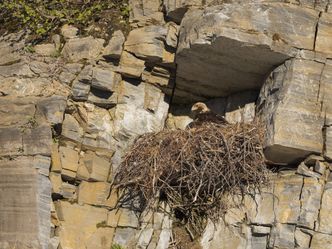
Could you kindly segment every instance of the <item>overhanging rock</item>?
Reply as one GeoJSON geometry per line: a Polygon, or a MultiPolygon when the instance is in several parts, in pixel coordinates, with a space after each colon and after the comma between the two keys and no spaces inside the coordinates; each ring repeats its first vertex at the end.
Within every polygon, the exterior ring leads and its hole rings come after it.
{"type": "Polygon", "coordinates": [[[176,60],[177,64],[177,81],[175,94],[178,101],[187,102],[192,102],[206,98],[227,96],[235,92],[250,90],[259,90],[268,74],[276,67],[297,54],[298,49],[312,50],[314,47],[315,33],[319,15],[319,11],[294,5],[279,3],[251,3],[246,4],[226,4],[199,10],[189,11],[182,20],[176,60]],[[183,95],[184,90],[187,94],[183,95]]]}

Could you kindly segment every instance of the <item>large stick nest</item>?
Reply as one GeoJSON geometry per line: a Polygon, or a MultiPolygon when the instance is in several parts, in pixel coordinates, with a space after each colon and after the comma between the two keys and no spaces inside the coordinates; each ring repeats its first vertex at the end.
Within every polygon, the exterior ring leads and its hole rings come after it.
{"type": "Polygon", "coordinates": [[[115,177],[115,185],[124,190],[120,200],[121,204],[128,204],[141,210],[148,208],[153,210],[157,207],[160,200],[165,200],[175,215],[180,217],[198,233],[203,231],[205,225],[201,221],[207,218],[217,221],[227,209],[228,203],[224,197],[234,194],[243,193],[252,188],[259,188],[268,182],[268,174],[262,150],[262,127],[256,123],[246,124],[232,124],[205,122],[184,130],[165,130],[158,133],[149,133],[138,138],[124,160],[115,177]]]}

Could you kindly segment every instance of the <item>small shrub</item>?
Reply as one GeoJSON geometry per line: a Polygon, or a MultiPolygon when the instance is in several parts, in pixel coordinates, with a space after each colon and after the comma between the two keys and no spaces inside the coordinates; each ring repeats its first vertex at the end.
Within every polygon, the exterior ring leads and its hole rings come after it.
{"type": "Polygon", "coordinates": [[[2,0],[0,3],[0,25],[10,31],[16,31],[22,29],[29,29],[32,33],[35,39],[42,39],[60,27],[64,24],[72,24],[81,27],[86,27],[94,23],[103,18],[103,13],[106,11],[113,11],[111,15],[107,17],[108,24],[111,26],[114,22],[114,17],[118,18],[119,16],[125,19],[127,19],[129,15],[129,10],[126,1],[118,0],[90,0],[81,2],[76,0],[2,0]]]}
{"type": "Polygon", "coordinates": [[[123,249],[125,248],[120,245],[118,244],[113,244],[111,247],[111,249],[123,249]]]}

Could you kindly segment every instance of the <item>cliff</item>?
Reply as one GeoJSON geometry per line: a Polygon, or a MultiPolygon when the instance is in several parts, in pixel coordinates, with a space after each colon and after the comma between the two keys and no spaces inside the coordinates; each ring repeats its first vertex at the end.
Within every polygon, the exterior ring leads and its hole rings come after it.
{"type": "Polygon", "coordinates": [[[170,248],[235,249],[332,248],[332,174],[332,31],[332,3],[328,0],[265,0],[222,1],[202,0],[129,0],[131,32],[126,35],[120,30],[114,31],[109,40],[90,36],[79,35],[79,30],[71,25],[64,25],[60,31],[44,43],[28,47],[26,32],[4,33],[0,39],[0,249],[102,249],[129,248],[165,249],[170,248]],[[228,210],[218,224],[208,223],[203,234],[192,243],[188,234],[180,237],[172,210],[166,205],[154,213],[146,212],[139,214],[125,207],[116,208],[118,196],[112,187],[114,175],[118,171],[123,157],[138,136],[167,129],[183,129],[192,121],[191,106],[197,102],[203,102],[215,113],[225,117],[229,123],[248,122],[258,118],[264,125],[264,154],[271,167],[271,183],[258,191],[229,197],[236,205],[228,210]]]}

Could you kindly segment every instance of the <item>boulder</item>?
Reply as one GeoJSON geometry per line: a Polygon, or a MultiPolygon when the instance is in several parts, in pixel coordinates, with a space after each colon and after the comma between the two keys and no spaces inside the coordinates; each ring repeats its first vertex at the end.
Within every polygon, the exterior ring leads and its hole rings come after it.
{"type": "Polygon", "coordinates": [[[166,28],[162,26],[157,26],[151,25],[153,26],[148,26],[143,28],[135,29],[130,32],[124,46],[125,51],[133,54],[139,58],[147,61],[154,62],[158,62],[163,60],[164,48],[164,42],[166,38],[167,32],[166,28]]]}
{"type": "Polygon", "coordinates": [[[258,112],[262,119],[266,123],[265,150],[265,154],[268,159],[277,163],[295,163],[314,153],[320,154],[323,149],[323,143],[322,128],[324,124],[324,116],[319,98],[322,72],[324,64],[313,61],[297,59],[287,62],[273,71],[270,75],[262,88],[258,102],[258,112]]]}
{"type": "Polygon", "coordinates": [[[73,62],[77,62],[84,59],[96,59],[102,51],[104,42],[106,42],[102,39],[98,39],[94,38],[90,35],[89,37],[69,39],[64,46],[62,53],[64,56],[73,62]]]}
{"type": "Polygon", "coordinates": [[[121,55],[123,49],[123,45],[125,41],[125,37],[121,30],[118,30],[113,33],[112,37],[109,42],[107,46],[105,47],[103,51],[103,55],[106,59],[108,58],[115,59],[119,59],[121,55]]]}
{"type": "Polygon", "coordinates": [[[296,54],[296,48],[313,49],[315,37],[315,31],[319,12],[311,9],[303,8],[294,5],[278,3],[250,3],[238,4],[234,3],[207,8],[203,10],[194,10],[187,13],[182,21],[176,59],[177,65],[177,89],[184,90],[195,96],[187,95],[186,102],[198,101],[199,97],[209,98],[227,96],[233,93],[248,90],[259,90],[263,83],[266,76],[271,70],[296,54]]]}

